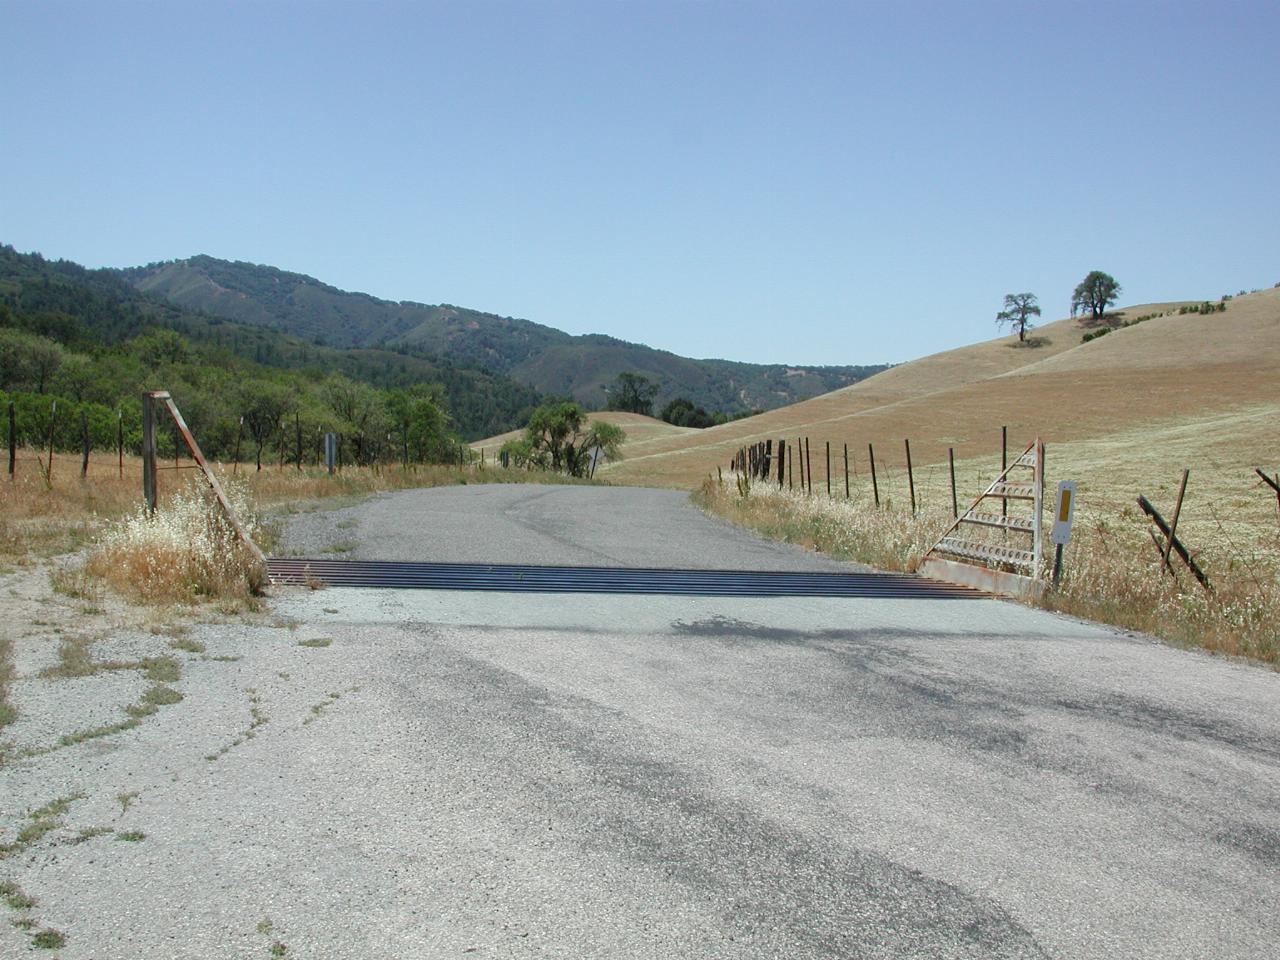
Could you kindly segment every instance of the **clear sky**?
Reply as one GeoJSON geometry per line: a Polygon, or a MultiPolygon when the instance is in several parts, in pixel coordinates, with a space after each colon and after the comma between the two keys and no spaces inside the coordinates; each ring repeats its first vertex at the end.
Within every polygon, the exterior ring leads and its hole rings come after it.
{"type": "Polygon", "coordinates": [[[1128,302],[1217,296],[1280,282],[1280,3],[1271,2],[1079,3],[564,2],[348,3],[0,2],[0,242],[93,266],[124,266],[202,254],[274,265],[389,299],[446,302],[534,320],[576,333],[601,332],[685,354],[765,362],[856,363],[903,360],[995,335],[994,317],[1006,292],[1036,292],[1048,319],[1067,315],[1071,289],[1092,268],[1114,274],[1128,302]]]}

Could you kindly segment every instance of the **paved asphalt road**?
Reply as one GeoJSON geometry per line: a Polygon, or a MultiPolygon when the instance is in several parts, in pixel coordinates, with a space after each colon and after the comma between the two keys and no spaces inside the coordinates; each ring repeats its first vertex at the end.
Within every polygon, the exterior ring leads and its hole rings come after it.
{"type": "MultiPolygon", "coordinates": [[[[1010,956],[1115,957],[1280,957],[1280,679],[1273,672],[1183,651],[1000,601],[896,600],[742,600],[329,591],[291,596],[282,607],[301,620],[330,619],[362,671],[393,675],[382,725],[394,749],[378,763],[397,782],[418,773],[458,820],[424,818],[457,873],[416,878],[426,909],[448,905],[445,940],[501,955],[871,957],[1010,956]]],[[[702,516],[678,493],[623,488],[464,487],[398,494],[349,510],[359,558],[838,570],[835,561],[760,541],[702,516]]],[[[333,517],[294,524],[295,541],[333,535],[333,517]]]]}
{"type": "MultiPolygon", "coordinates": [[[[147,842],[114,845],[115,858],[57,857],[29,881],[44,902],[87,904],[64,922],[72,943],[98,946],[66,957],[263,956],[277,936],[295,957],[892,958],[910,957],[1267,958],[1280,957],[1280,675],[994,600],[738,599],[290,589],[272,603],[293,627],[200,627],[210,654],[237,652],[242,661],[194,663],[184,678],[186,700],[139,730],[128,751],[76,760],[141,793],[135,819],[147,842]],[[251,702],[266,721],[211,762],[211,751],[247,724],[251,702]],[[95,896],[122,904],[114,913],[91,909],[95,896]],[[270,936],[253,932],[260,917],[272,920],[270,936]]],[[[701,516],[676,494],[642,489],[511,487],[455,488],[397,494],[338,511],[293,517],[283,548],[308,553],[344,545],[363,558],[832,569],[833,562],[761,542],[701,516]]]]}

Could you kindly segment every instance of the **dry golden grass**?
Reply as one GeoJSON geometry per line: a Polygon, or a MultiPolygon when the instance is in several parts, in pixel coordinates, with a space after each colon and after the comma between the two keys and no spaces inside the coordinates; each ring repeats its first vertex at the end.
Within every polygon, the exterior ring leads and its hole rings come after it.
{"type": "MultiPolygon", "coordinates": [[[[1048,593],[1042,602],[1046,607],[1158,636],[1173,642],[1275,664],[1280,661],[1280,530],[1274,527],[1248,543],[1225,548],[1216,545],[1198,557],[1216,586],[1207,593],[1181,568],[1172,576],[1161,571],[1159,558],[1145,533],[1146,521],[1130,512],[1111,519],[1077,520],[1064,560],[1064,575],[1060,589],[1048,593]]],[[[744,497],[734,474],[722,482],[706,479],[695,498],[703,509],[776,539],[799,544],[838,558],[864,562],[885,570],[914,571],[923,555],[952,521],[950,507],[930,506],[915,516],[900,498],[877,509],[864,489],[856,499],[828,498],[821,490],[810,496],[771,484],[752,483],[744,497]]]]}
{"type": "Polygon", "coordinates": [[[1013,335],[908,362],[848,388],[752,418],[709,429],[629,434],[621,461],[601,468],[608,481],[692,489],[724,469],[739,447],[761,440],[787,439],[797,485],[796,438],[808,437],[815,498],[778,495],[757,484],[748,500],[738,499],[734,485],[708,484],[701,495],[708,508],[771,536],[890,569],[911,569],[952,514],[947,449],[955,450],[959,506],[963,509],[1000,471],[1000,427],[1007,424],[1011,459],[1038,435],[1047,443],[1046,479],[1049,497],[1060,479],[1078,480],[1076,535],[1068,551],[1064,587],[1045,602],[1059,609],[1213,650],[1276,662],[1279,615],[1280,513],[1274,493],[1254,475],[1253,467],[1280,472],[1280,402],[1271,393],[1280,376],[1280,288],[1234,298],[1222,314],[1178,314],[1182,301],[1125,308],[1123,318],[1154,317],[1082,344],[1088,324],[1065,318],[1034,330],[1035,346],[1021,346],[1013,335]],[[1183,466],[1192,470],[1178,530],[1216,585],[1209,597],[1181,571],[1177,580],[1162,574],[1135,498],[1143,493],[1169,517],[1183,466]],[[919,517],[910,517],[904,437],[910,440],[919,517]],[[882,510],[874,509],[867,444],[874,444],[882,510]],[[845,497],[844,445],[849,445],[851,507],[826,500],[828,482],[837,501],[845,497]]]}
{"type": "MultiPolygon", "coordinates": [[[[1231,467],[1248,471],[1275,456],[1277,447],[1233,419],[1235,415],[1277,405],[1267,390],[1280,372],[1280,290],[1269,290],[1231,300],[1225,313],[1177,315],[1178,303],[1133,306],[1122,311],[1126,317],[1167,313],[1084,344],[1079,341],[1087,327],[1071,319],[1046,324],[1034,332],[1045,344],[1032,348],[1017,346],[1017,337],[1005,337],[913,361],[824,396],[719,427],[679,435],[630,440],[623,448],[624,460],[604,467],[601,475],[612,481],[692,489],[719,465],[725,467],[738,447],[763,439],[810,437],[816,483],[825,484],[824,443],[834,445],[833,473],[842,478],[841,450],[847,442],[856,464],[865,470],[868,442],[892,465],[904,464],[903,439],[909,437],[916,466],[945,468],[948,447],[961,462],[998,456],[1000,427],[1007,424],[1012,445],[1042,436],[1067,474],[1083,476],[1091,464],[1070,462],[1071,444],[1125,435],[1136,441],[1130,457],[1151,477],[1176,476],[1182,465],[1203,466],[1186,456],[1198,448],[1165,449],[1144,434],[1175,429],[1189,419],[1219,418],[1217,436],[1202,435],[1203,441],[1231,446],[1231,467]]],[[[1127,490],[1112,497],[1127,500],[1142,490],[1127,490]]]]}
{"type": "Polygon", "coordinates": [[[868,444],[874,444],[882,490],[899,504],[907,501],[904,438],[910,439],[919,502],[949,511],[948,448],[955,448],[960,504],[978,494],[999,470],[1000,426],[1008,425],[1011,457],[1038,435],[1046,441],[1049,489],[1061,478],[1079,480],[1078,516],[1084,525],[1109,522],[1134,511],[1137,495],[1144,494],[1168,514],[1183,466],[1193,471],[1179,530],[1192,548],[1243,556],[1280,524],[1275,495],[1252,473],[1255,465],[1275,474],[1280,468],[1280,402],[1270,393],[1280,374],[1280,288],[1234,298],[1224,313],[1178,315],[1178,303],[1139,305],[1122,311],[1128,319],[1155,313],[1156,317],[1082,344],[1080,335],[1089,328],[1075,320],[1059,320],[1034,331],[1046,343],[1032,348],[1017,346],[1016,336],[1005,337],[906,363],[846,389],[756,417],[685,435],[627,442],[622,461],[601,468],[608,481],[692,488],[727,463],[742,444],[785,438],[794,456],[796,438],[808,437],[816,490],[826,490],[826,443],[831,443],[832,488],[844,494],[844,447],[848,443],[854,496],[870,497],[868,444]]]}
{"type": "MultiPolygon", "coordinates": [[[[264,576],[208,494],[206,482],[190,460],[160,465],[157,516],[148,518],[142,511],[140,458],[126,457],[122,477],[114,459],[91,462],[90,475],[81,481],[78,456],[55,456],[52,485],[46,482],[35,451],[23,451],[15,481],[0,480],[0,564],[22,564],[92,546],[85,566],[59,568],[55,586],[64,592],[89,594],[105,582],[132,602],[155,606],[211,600],[227,611],[250,607],[264,576]]],[[[571,482],[562,477],[534,472],[470,466],[349,467],[331,476],[322,468],[267,467],[260,471],[217,465],[215,471],[259,545],[269,551],[273,538],[272,525],[259,523],[260,514],[271,509],[297,510],[327,498],[358,496],[389,490],[469,483],[571,482]]]]}
{"type": "MultiPolygon", "coordinates": [[[[154,605],[215,600],[247,603],[265,581],[265,571],[240,540],[224,512],[202,481],[193,479],[153,515],[142,509],[111,524],[90,552],[85,568],[87,574],[112,586],[119,593],[132,601],[154,605]]],[[[227,483],[224,489],[250,538],[259,532],[258,519],[249,502],[244,483],[227,483]]]]}

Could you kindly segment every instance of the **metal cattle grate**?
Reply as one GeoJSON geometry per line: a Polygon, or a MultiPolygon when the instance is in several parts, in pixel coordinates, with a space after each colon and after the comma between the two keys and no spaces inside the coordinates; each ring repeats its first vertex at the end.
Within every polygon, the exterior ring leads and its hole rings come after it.
{"type": "Polygon", "coordinates": [[[356,587],[550,593],[592,593],[743,597],[824,597],[972,599],[987,596],[981,591],[921,577],[881,573],[820,573],[513,565],[273,558],[267,562],[273,583],[356,587]]]}

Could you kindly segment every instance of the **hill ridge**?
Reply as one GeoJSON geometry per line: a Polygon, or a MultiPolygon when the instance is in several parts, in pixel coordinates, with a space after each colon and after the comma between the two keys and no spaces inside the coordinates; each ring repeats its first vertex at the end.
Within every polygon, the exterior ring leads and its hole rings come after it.
{"type": "Polygon", "coordinates": [[[133,286],[187,308],[337,346],[417,350],[508,375],[545,394],[572,395],[590,406],[604,406],[606,387],[622,372],[638,373],[659,382],[658,405],[681,395],[706,408],[731,413],[773,408],[849,385],[885,368],[887,364],[835,365],[757,364],[713,358],[693,358],[600,333],[573,335],[541,323],[453,305],[385,300],[371,294],[345,291],[309,276],[266,265],[223,260],[203,254],[180,260],[163,261],[116,272],[133,286]]]}

